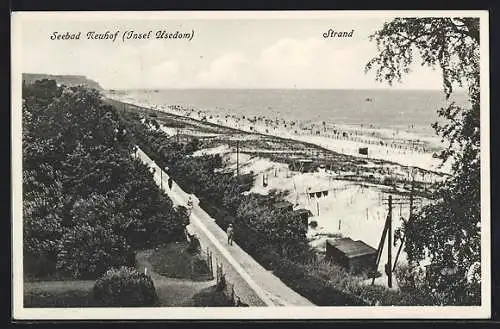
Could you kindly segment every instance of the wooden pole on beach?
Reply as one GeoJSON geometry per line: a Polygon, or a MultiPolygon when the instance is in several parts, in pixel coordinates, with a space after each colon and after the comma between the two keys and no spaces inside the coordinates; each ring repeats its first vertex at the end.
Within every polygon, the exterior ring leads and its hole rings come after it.
{"type": "Polygon", "coordinates": [[[388,227],[388,234],[387,238],[388,238],[387,242],[388,250],[388,260],[387,265],[388,287],[392,289],[392,195],[389,195],[388,203],[389,205],[388,227]]]}
{"type": "Polygon", "coordinates": [[[236,164],[237,176],[239,179],[239,140],[237,140],[236,143],[236,164]]]}
{"type": "MultiPolygon", "coordinates": [[[[411,188],[409,204],[409,215],[407,223],[411,221],[412,219],[413,210],[413,206],[414,196],[413,197],[414,189],[414,179],[411,184],[411,188]]],[[[405,241],[405,236],[403,235],[402,239],[401,237],[401,242],[399,247],[395,258],[393,268],[392,266],[392,271],[394,272],[398,259],[402,249],[403,245],[405,241]]]]}

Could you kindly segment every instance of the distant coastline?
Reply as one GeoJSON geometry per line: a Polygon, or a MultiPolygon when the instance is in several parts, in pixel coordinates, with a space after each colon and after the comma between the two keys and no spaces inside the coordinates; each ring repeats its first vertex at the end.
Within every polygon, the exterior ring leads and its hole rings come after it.
{"type": "Polygon", "coordinates": [[[360,156],[359,148],[368,147],[368,158],[377,159],[400,164],[404,166],[417,167],[428,171],[446,173],[448,172],[448,166],[440,167],[440,160],[434,158],[433,153],[439,148],[436,135],[425,139],[416,134],[372,126],[349,125],[340,123],[333,125],[326,125],[322,126],[311,124],[315,129],[303,128],[304,123],[299,120],[283,119],[274,119],[264,116],[243,115],[237,112],[207,111],[199,107],[191,106],[168,105],[164,102],[156,102],[151,99],[137,99],[128,94],[124,95],[108,95],[108,97],[116,100],[189,118],[228,127],[242,131],[280,137],[313,144],[332,151],[348,155],[360,156]]]}
{"type": "Polygon", "coordinates": [[[26,83],[32,83],[36,81],[45,79],[54,80],[59,84],[63,84],[69,86],[84,85],[90,88],[93,88],[100,91],[104,91],[104,88],[97,82],[93,80],[88,78],[84,75],[59,75],[39,73],[22,73],[22,80],[26,83]]]}

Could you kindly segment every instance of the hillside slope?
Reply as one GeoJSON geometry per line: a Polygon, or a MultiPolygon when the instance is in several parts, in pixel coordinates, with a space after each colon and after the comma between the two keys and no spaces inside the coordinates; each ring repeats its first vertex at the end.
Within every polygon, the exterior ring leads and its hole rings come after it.
{"type": "Polygon", "coordinates": [[[48,79],[55,80],[59,84],[63,84],[69,86],[84,85],[90,88],[93,88],[99,90],[104,90],[96,81],[89,79],[83,75],[57,75],[45,74],[27,73],[23,73],[22,76],[23,80],[27,83],[31,83],[37,80],[48,79]]]}

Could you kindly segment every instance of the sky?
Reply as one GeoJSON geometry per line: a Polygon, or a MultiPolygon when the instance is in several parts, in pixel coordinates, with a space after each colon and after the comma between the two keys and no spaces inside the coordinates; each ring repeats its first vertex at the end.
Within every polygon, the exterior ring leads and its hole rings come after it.
{"type": "MultiPolygon", "coordinates": [[[[93,17],[80,15],[76,18],[59,14],[49,17],[35,15],[18,18],[14,17],[13,34],[16,39],[20,55],[18,59],[23,73],[80,74],[97,81],[106,89],[165,88],[298,88],[321,89],[363,89],[390,88],[386,83],[375,82],[374,72],[364,73],[364,66],[377,52],[375,43],[368,40],[368,36],[380,28],[389,17],[345,15],[310,18],[236,18],[228,14],[219,18],[189,17],[182,18],[174,17],[142,16],[121,18],[115,17],[93,17]],[[192,40],[178,39],[121,40],[121,35],[126,31],[145,33],[152,30],[152,38],[157,30],[188,32],[195,31],[192,40]],[[118,40],[87,40],[85,35],[88,31],[118,33],[118,40]],[[82,33],[79,40],[50,40],[54,32],[82,33]],[[338,32],[354,30],[352,38],[324,38],[322,34],[330,29],[338,32]]],[[[441,72],[415,63],[411,73],[405,77],[402,84],[397,84],[391,88],[414,89],[442,89],[441,72]]]]}

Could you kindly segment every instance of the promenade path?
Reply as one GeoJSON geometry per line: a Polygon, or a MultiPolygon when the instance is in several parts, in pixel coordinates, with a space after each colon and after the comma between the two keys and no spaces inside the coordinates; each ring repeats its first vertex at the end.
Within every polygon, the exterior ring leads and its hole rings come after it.
{"type": "MultiPolygon", "coordinates": [[[[189,230],[197,236],[203,249],[208,249],[213,252],[214,260],[223,265],[223,270],[226,276],[226,280],[234,285],[235,294],[244,302],[252,306],[315,306],[311,302],[285,285],[281,280],[263,267],[235,243],[231,246],[227,244],[227,237],[225,233],[216,223],[198,204],[197,196],[192,196],[193,202],[193,207],[191,212],[189,230]]],[[[179,205],[186,206],[189,195],[173,181],[172,189],[168,189],[168,174],[162,169],[139,148],[135,155],[151,168],[155,168],[154,180],[171,199],[175,206],[179,205]]]]}

